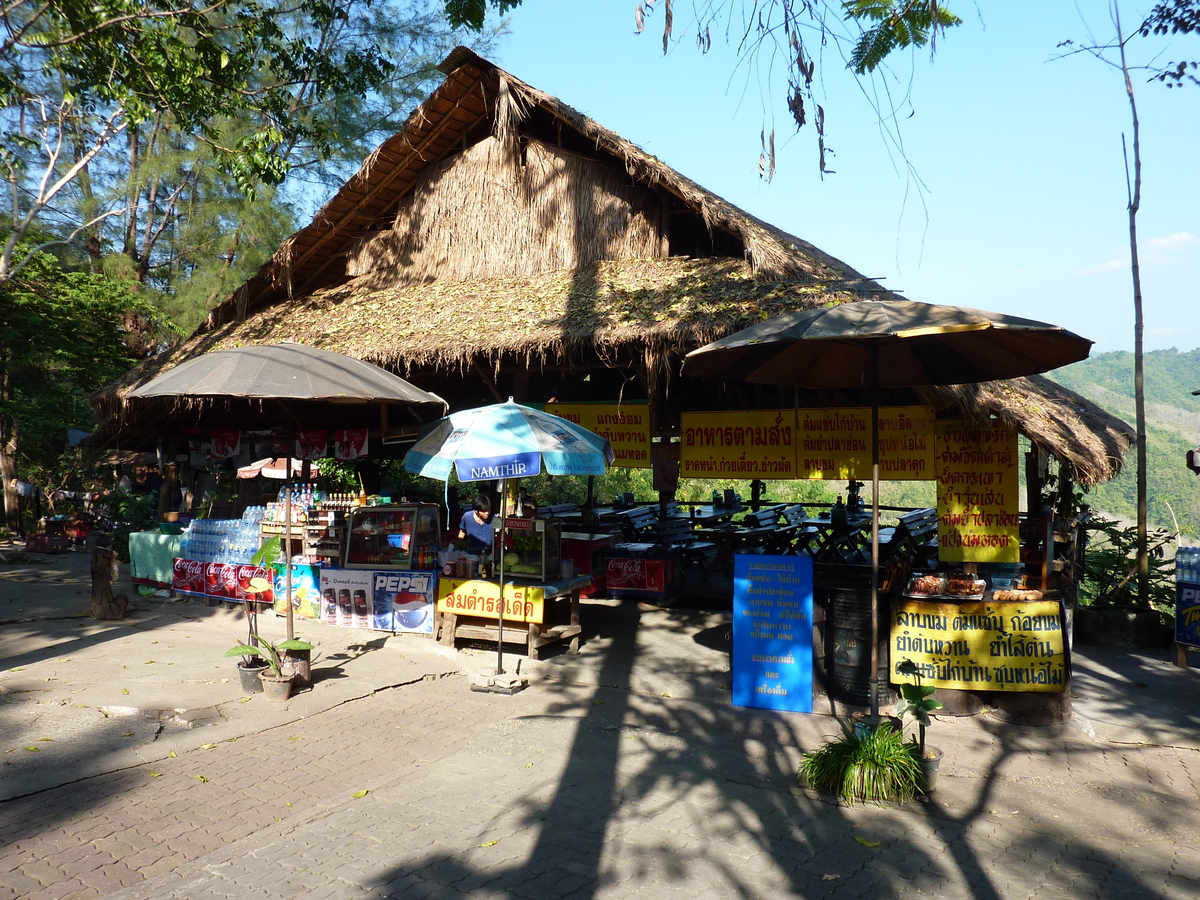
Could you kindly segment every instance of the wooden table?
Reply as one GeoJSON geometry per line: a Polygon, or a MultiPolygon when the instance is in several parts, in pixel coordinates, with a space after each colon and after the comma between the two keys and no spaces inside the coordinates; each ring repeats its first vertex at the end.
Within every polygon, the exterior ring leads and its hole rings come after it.
{"type": "Polygon", "coordinates": [[[803,519],[801,524],[807,529],[815,529],[819,534],[814,547],[810,543],[810,552],[814,557],[824,552],[832,549],[841,541],[855,537],[871,525],[872,518],[870,513],[861,513],[848,516],[847,527],[841,531],[835,530],[830,516],[821,516],[803,519]]]}
{"type": "Polygon", "coordinates": [[[727,522],[734,516],[749,509],[749,507],[742,504],[728,506],[714,505],[694,506],[689,517],[700,526],[708,527],[721,522],[727,522]]]}
{"type": "Polygon", "coordinates": [[[732,566],[732,558],[739,549],[756,544],[766,537],[776,533],[778,527],[774,526],[743,527],[731,524],[695,528],[696,535],[712,542],[717,548],[716,564],[726,568],[732,566]]]}
{"type": "MultiPolygon", "coordinates": [[[[571,578],[548,582],[522,579],[505,580],[505,587],[541,589],[543,598],[542,621],[511,621],[506,616],[503,629],[505,644],[525,644],[529,660],[538,660],[541,646],[569,640],[569,652],[577,655],[581,630],[579,619],[579,593],[593,584],[590,576],[579,575],[571,578]],[[567,621],[548,625],[545,621],[551,608],[566,613],[567,621]],[[566,610],[557,609],[559,604],[566,604],[566,610]]],[[[457,638],[496,642],[500,635],[498,618],[494,615],[474,615],[442,609],[443,583],[449,588],[465,585],[489,586],[499,596],[499,582],[448,578],[439,580],[439,600],[435,620],[435,637],[445,646],[454,647],[457,638]]]]}

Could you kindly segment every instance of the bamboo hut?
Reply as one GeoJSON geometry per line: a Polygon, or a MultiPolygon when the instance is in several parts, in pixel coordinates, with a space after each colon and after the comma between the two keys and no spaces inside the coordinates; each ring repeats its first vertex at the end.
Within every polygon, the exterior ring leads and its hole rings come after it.
{"type": "MultiPolygon", "coordinates": [[[[293,340],[357,357],[385,367],[462,408],[515,397],[522,402],[649,399],[654,434],[662,439],[676,433],[683,410],[789,405],[802,399],[761,386],[694,384],[678,375],[686,352],[766,317],[831,304],[897,296],[841,261],[729,204],[615,133],[462,47],[441,64],[447,78],[411,116],[402,131],[382,144],[305,228],[290,237],[256,275],[217,306],[188,342],[143,364],[93,398],[102,422],[99,443],[135,443],[148,424],[131,420],[124,401],[129,390],[172,365],[216,348],[293,340]]],[[[1065,462],[1076,481],[1089,485],[1115,476],[1131,439],[1130,428],[1098,407],[1041,377],[893,398],[1010,422],[1039,448],[1065,462]]],[[[824,395],[801,401],[845,405],[856,398],[824,395]]]]}

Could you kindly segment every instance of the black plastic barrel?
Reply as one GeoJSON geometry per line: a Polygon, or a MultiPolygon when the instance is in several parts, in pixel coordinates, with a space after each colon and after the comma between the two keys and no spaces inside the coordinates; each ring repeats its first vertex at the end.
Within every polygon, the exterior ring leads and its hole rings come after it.
{"type": "MultiPolygon", "coordinates": [[[[826,651],[826,662],[829,667],[829,684],[831,697],[851,705],[870,706],[870,680],[871,598],[869,589],[834,587],[829,590],[828,616],[825,626],[827,644],[826,651]]],[[[881,626],[879,633],[878,675],[881,704],[888,702],[888,651],[887,630],[881,626]]]]}

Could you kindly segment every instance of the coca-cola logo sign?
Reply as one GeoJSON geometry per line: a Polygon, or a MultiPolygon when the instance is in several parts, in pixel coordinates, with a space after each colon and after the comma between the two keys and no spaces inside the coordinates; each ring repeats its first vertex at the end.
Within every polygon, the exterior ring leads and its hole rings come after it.
{"type": "Polygon", "coordinates": [[[177,592],[192,594],[204,594],[206,590],[206,572],[209,564],[195,560],[176,558],[173,564],[172,588],[177,592]]]}
{"type": "Polygon", "coordinates": [[[179,558],[174,559],[173,571],[177,575],[181,575],[188,577],[203,574],[205,564],[199,561],[179,558]]]}
{"type": "Polygon", "coordinates": [[[606,568],[606,581],[609,588],[649,591],[663,591],[665,584],[662,560],[621,557],[608,557],[606,568]]]}

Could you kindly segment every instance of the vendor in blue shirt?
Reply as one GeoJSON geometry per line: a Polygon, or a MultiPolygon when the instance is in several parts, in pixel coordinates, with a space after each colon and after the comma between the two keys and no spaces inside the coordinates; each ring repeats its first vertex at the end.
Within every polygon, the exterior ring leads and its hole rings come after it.
{"type": "Polygon", "coordinates": [[[490,522],[491,516],[491,506],[489,498],[483,494],[478,494],[474,500],[472,509],[464,514],[460,523],[459,540],[466,539],[468,552],[477,552],[491,549],[493,529],[490,522]]]}

